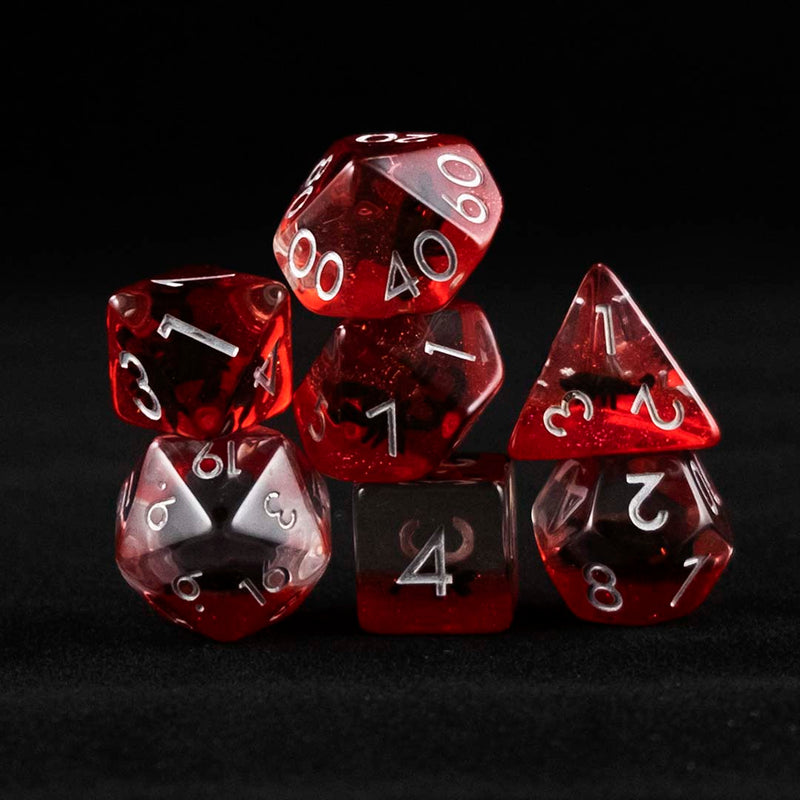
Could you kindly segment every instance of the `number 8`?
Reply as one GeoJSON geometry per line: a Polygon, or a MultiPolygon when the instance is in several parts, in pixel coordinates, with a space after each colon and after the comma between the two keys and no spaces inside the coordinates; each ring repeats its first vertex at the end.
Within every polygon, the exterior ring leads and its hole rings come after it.
{"type": "Polygon", "coordinates": [[[592,563],[585,566],[583,570],[584,579],[589,586],[587,594],[590,604],[596,609],[607,612],[616,612],[623,606],[623,599],[616,587],[616,576],[610,568],[600,563],[592,563]],[[599,596],[600,591],[607,593],[611,598],[611,603],[604,603],[599,596]],[[594,573],[600,573],[603,579],[602,583],[596,579],[594,573]]]}

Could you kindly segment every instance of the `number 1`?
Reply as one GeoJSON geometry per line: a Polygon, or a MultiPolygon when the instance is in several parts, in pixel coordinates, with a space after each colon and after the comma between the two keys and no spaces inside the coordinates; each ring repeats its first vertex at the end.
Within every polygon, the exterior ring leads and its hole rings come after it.
{"type": "Polygon", "coordinates": [[[424,346],[424,352],[430,355],[437,352],[459,359],[472,362],[476,362],[476,356],[472,354],[452,348],[437,344],[430,341],[426,340],[424,346]]]}
{"type": "Polygon", "coordinates": [[[235,357],[239,351],[238,347],[214,335],[200,329],[195,326],[176,318],[169,314],[165,314],[157,330],[162,337],[168,338],[171,331],[176,331],[231,357],[235,357]]]}
{"type": "Polygon", "coordinates": [[[611,306],[608,304],[596,304],[594,313],[599,314],[603,317],[604,332],[607,355],[616,355],[615,339],[614,334],[613,321],[611,313],[611,306]]]}

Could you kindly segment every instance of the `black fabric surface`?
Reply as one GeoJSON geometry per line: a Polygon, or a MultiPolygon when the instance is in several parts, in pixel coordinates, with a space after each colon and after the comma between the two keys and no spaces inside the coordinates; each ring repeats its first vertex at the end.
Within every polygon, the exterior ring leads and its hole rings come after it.
{"type": "MultiPolygon", "coordinates": [[[[188,11],[114,11],[98,6],[90,14],[11,24],[14,43],[8,118],[13,131],[0,317],[3,321],[2,498],[4,580],[0,584],[0,795],[9,798],[527,798],[796,798],[800,789],[798,454],[797,222],[793,183],[792,56],[786,22],[763,14],[722,30],[713,19],[666,20],[565,7],[562,16],[489,22],[468,12],[455,32],[434,16],[422,45],[409,46],[406,31],[381,29],[370,47],[319,19],[296,19],[297,36],[266,14],[243,18],[188,11]],[[591,262],[605,261],[623,281],[718,420],[723,441],[700,455],[730,512],[736,549],[732,563],[705,603],[691,617],[651,627],[622,628],[584,623],[571,616],[547,578],[533,542],[529,509],[553,464],[518,463],[521,603],[510,631],[484,636],[377,636],[357,626],[349,484],[331,480],[334,552],[328,571],[305,603],[289,618],[247,639],[223,646],[163,621],[124,583],[113,560],[114,509],[119,486],[152,435],[113,416],[106,373],[105,302],[126,283],[184,263],[206,262],[282,279],[271,252],[271,236],[293,192],[328,145],[340,135],[398,129],[459,132],[479,147],[505,196],[505,213],[491,249],[459,295],[483,304],[506,364],[506,382],[463,444],[464,450],[502,450],[578,285],[591,262]]],[[[296,384],[337,322],[292,303],[296,384]]],[[[297,441],[291,411],[268,422],[297,441]]]]}

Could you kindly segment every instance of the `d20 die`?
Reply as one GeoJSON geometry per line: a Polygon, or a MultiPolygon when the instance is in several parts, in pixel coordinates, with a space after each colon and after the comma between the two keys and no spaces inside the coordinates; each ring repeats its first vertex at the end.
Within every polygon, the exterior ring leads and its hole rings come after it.
{"type": "Polygon", "coordinates": [[[704,601],[734,553],[730,525],[718,493],[696,454],[679,452],[568,460],[558,463],[533,503],[532,518],[537,545],[549,576],[571,611],[577,616],[590,621],[614,624],[645,625],[688,615],[704,601]]]}
{"type": "Polygon", "coordinates": [[[400,313],[422,313],[436,310],[447,304],[484,256],[493,237],[502,213],[502,199],[492,176],[475,147],[463,137],[443,134],[386,132],[365,134],[339,139],[330,146],[291,201],[273,237],[275,258],[300,302],[315,313],[343,317],[385,317],[400,313]]]}
{"type": "Polygon", "coordinates": [[[358,483],[354,485],[354,529],[357,575],[357,610],[359,623],[365,631],[388,634],[421,633],[486,633],[506,630],[512,621],[517,598],[516,513],[512,462],[503,454],[485,453],[443,464],[431,477],[415,482],[386,484],[358,483]]]}
{"type": "Polygon", "coordinates": [[[345,320],[339,324],[294,394],[294,411],[303,448],[316,468],[326,475],[341,480],[387,482],[418,479],[431,471],[459,444],[500,387],[503,379],[503,365],[488,321],[477,304],[457,302],[430,315],[401,315],[385,320],[345,320]]]}
{"type": "Polygon", "coordinates": [[[325,571],[331,552],[329,495],[323,478],[308,465],[301,451],[281,433],[258,425],[225,437],[204,441],[171,435],[157,437],[120,491],[116,530],[116,560],[123,577],[154,608],[171,621],[222,642],[239,639],[287,616],[304,600],[325,571]]]}
{"type": "Polygon", "coordinates": [[[194,438],[205,439],[253,425],[284,410],[291,403],[292,386],[290,294],[282,284],[257,276],[203,266],[183,268],[150,280],[142,280],[117,291],[108,301],[107,312],[109,368],[113,406],[119,417],[129,423],[194,438]]]}

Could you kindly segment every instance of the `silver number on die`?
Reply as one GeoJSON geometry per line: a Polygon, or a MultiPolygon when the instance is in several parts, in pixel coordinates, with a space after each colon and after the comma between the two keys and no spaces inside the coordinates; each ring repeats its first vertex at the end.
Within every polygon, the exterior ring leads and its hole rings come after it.
{"type": "Polygon", "coordinates": [[[574,401],[580,402],[584,406],[583,417],[587,421],[592,419],[594,411],[592,400],[587,394],[579,390],[571,390],[565,394],[560,405],[549,406],[543,413],[543,421],[545,429],[552,435],[559,437],[565,437],[568,431],[552,422],[553,416],[562,416],[566,418],[571,415],[570,407],[570,403],[574,401]]]}
{"type": "Polygon", "coordinates": [[[650,495],[665,476],[664,472],[626,474],[626,480],[627,484],[643,484],[639,490],[630,501],[628,508],[629,518],[634,525],[644,531],[656,531],[666,524],[669,514],[666,510],[660,509],[652,519],[645,519],[641,514],[641,507],[643,503],[650,495]]]}
{"type": "Polygon", "coordinates": [[[148,380],[148,375],[140,360],[128,351],[123,351],[119,353],[118,359],[121,368],[128,369],[132,366],[137,370],[138,374],[136,381],[137,388],[146,394],[151,404],[147,405],[140,399],[134,396],[133,401],[137,407],[145,416],[154,421],[160,419],[162,415],[162,407],[157,397],[150,386],[148,380]]]}
{"type": "Polygon", "coordinates": [[[388,428],[387,439],[388,452],[390,457],[396,457],[398,453],[397,444],[397,432],[396,405],[394,399],[390,399],[365,411],[365,415],[369,420],[383,413],[387,414],[387,424],[388,428]]]}

